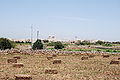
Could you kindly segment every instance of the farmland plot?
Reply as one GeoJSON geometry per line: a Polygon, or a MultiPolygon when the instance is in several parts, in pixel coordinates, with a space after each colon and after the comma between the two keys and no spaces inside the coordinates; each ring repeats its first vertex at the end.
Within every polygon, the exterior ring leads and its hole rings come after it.
{"type": "Polygon", "coordinates": [[[118,54],[110,55],[109,57],[103,58],[103,55],[94,55],[94,57],[90,57],[86,55],[82,55],[80,54],[76,55],[70,54],[71,55],[65,54],[59,54],[55,57],[50,58],[52,59],[48,59],[46,58],[52,55],[48,54],[25,54],[15,53],[13,54],[0,54],[0,80],[15,80],[15,75],[30,75],[32,78],[32,80],[120,80],[120,61],[118,58],[120,58],[120,55],[118,54]],[[17,63],[21,63],[25,66],[19,67],[13,67],[14,63],[8,63],[7,60],[16,57],[14,56],[19,56],[20,58],[21,59],[17,59],[17,63]],[[119,63],[117,64],[111,64],[109,63],[113,60],[115,60],[119,61],[119,63]],[[60,60],[59,64],[53,64],[54,60],[60,60]],[[80,59],[83,57],[87,57],[89,59],[82,60],[80,59]]]}

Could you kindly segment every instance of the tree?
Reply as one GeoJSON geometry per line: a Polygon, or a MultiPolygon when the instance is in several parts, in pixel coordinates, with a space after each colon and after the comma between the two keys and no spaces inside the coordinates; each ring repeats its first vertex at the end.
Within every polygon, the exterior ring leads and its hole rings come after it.
{"type": "Polygon", "coordinates": [[[56,49],[60,49],[64,48],[64,46],[60,41],[56,41],[58,42],[55,42],[54,48],[56,49]]]}
{"type": "Polygon", "coordinates": [[[44,43],[48,43],[50,41],[48,40],[43,40],[44,43]]]}
{"type": "Polygon", "coordinates": [[[42,40],[37,39],[37,41],[33,44],[32,49],[35,50],[39,49],[43,49],[43,45],[41,41],[42,40]]]}
{"type": "Polygon", "coordinates": [[[111,47],[113,45],[109,43],[106,43],[102,46],[106,46],[111,47]]]}
{"type": "Polygon", "coordinates": [[[74,44],[79,45],[81,45],[82,41],[81,43],[81,40],[79,40],[74,44]]]}
{"type": "Polygon", "coordinates": [[[85,40],[83,41],[78,40],[75,44],[78,45],[90,45],[94,43],[90,43],[90,42],[85,40]]]}
{"type": "Polygon", "coordinates": [[[13,42],[6,38],[0,38],[0,49],[2,50],[14,48],[14,46],[13,42]]]}
{"type": "Polygon", "coordinates": [[[104,44],[104,42],[99,40],[95,43],[100,45],[104,44]]]}

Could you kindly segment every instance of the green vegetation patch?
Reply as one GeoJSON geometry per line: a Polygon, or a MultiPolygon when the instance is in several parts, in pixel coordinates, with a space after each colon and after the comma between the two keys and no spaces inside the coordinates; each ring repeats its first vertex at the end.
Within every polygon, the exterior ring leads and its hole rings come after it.
{"type": "Polygon", "coordinates": [[[120,52],[120,50],[116,50],[108,49],[61,49],[64,51],[97,51],[101,52],[99,51],[106,52],[120,52]]]}

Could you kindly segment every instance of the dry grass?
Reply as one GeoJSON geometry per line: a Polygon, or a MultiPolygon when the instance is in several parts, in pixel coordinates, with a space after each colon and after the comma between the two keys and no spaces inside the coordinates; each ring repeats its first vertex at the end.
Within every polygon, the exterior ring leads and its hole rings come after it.
{"type": "Polygon", "coordinates": [[[72,55],[74,54],[66,55],[58,55],[52,59],[48,60],[46,57],[51,55],[37,54],[32,55],[22,54],[0,54],[0,80],[15,80],[15,79],[14,75],[19,74],[23,74],[32,75],[32,80],[120,80],[120,64],[110,64],[110,61],[113,60],[118,60],[118,59],[120,56],[120,55],[110,55],[110,57],[104,59],[102,55],[97,55],[94,57],[90,58],[87,60],[81,60],[81,57],[85,56],[83,55],[72,55]],[[18,59],[18,63],[23,63],[24,65],[24,67],[18,68],[13,67],[12,64],[8,63],[10,64],[7,63],[7,59],[12,58],[15,56],[20,56],[21,59],[18,59]],[[56,74],[45,74],[45,70],[47,69],[55,69],[59,72],[56,74]],[[59,59],[63,61],[62,62],[61,64],[53,64],[53,60],[55,59],[59,59]]]}

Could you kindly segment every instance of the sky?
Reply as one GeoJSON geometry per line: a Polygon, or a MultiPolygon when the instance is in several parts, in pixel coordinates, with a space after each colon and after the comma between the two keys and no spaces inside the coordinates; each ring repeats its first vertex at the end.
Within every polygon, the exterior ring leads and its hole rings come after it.
{"type": "Polygon", "coordinates": [[[35,39],[37,31],[39,31],[39,38],[42,39],[47,39],[49,35],[50,36],[54,35],[57,39],[70,40],[78,39],[85,40],[99,40],[116,41],[120,41],[120,0],[0,0],[0,37],[3,37],[15,39],[30,39],[31,37],[31,26],[33,26],[33,35],[35,39]],[[76,36],[77,38],[74,37],[76,36]]]}

